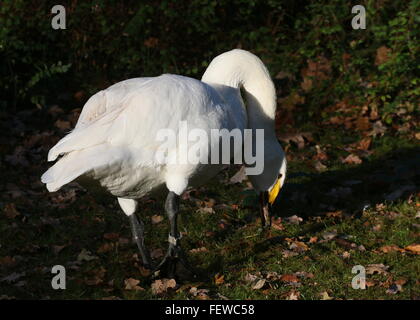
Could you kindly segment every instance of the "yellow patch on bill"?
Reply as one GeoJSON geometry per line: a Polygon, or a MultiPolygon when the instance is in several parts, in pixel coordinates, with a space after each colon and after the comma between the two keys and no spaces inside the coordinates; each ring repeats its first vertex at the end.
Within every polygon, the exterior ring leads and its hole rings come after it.
{"type": "Polygon", "coordinates": [[[276,183],[275,184],[272,189],[271,189],[269,193],[269,197],[268,202],[271,204],[273,204],[280,191],[281,188],[280,183],[280,179],[277,179],[276,183]]]}

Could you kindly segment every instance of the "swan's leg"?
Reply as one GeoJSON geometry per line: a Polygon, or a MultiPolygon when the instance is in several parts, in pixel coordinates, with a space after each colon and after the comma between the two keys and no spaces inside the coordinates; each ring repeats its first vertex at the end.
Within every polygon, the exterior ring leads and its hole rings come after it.
{"type": "Polygon", "coordinates": [[[169,245],[168,250],[165,256],[159,265],[154,270],[160,270],[165,273],[172,279],[175,275],[178,262],[187,270],[193,274],[197,274],[189,265],[186,260],[185,255],[180,245],[181,234],[178,232],[177,221],[177,217],[179,209],[179,195],[171,191],[168,194],[165,204],[165,208],[167,215],[169,219],[170,227],[170,231],[168,239],[169,245]]]}
{"type": "Polygon", "coordinates": [[[138,204],[136,200],[120,198],[117,199],[121,207],[125,214],[129,217],[129,221],[130,221],[133,239],[136,243],[138,247],[142,260],[144,267],[148,269],[152,268],[150,255],[144,244],[144,224],[141,220],[137,219],[135,212],[138,204]]]}

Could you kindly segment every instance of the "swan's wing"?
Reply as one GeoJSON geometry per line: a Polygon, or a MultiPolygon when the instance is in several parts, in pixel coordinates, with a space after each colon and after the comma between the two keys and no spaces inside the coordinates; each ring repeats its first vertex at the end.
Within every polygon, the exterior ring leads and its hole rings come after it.
{"type": "MultiPolygon", "coordinates": [[[[219,128],[226,117],[225,111],[220,106],[222,102],[219,95],[208,86],[197,80],[185,77],[172,75],[161,75],[163,76],[148,79],[139,84],[134,82],[128,85],[120,85],[109,91],[101,92],[95,99],[106,106],[99,108],[89,107],[89,110],[100,110],[99,114],[88,122],[83,122],[79,125],[69,134],[57,143],[49,152],[48,160],[53,161],[61,154],[83,149],[105,143],[110,146],[127,146],[133,149],[141,150],[143,155],[148,154],[153,155],[162,142],[157,140],[158,131],[162,129],[171,130],[177,134],[180,128],[181,121],[186,121],[189,128],[219,128]]],[[[90,119],[84,115],[85,119],[90,119]]]]}
{"type": "Polygon", "coordinates": [[[121,100],[123,100],[126,95],[132,92],[141,88],[141,86],[151,79],[146,77],[144,78],[135,78],[122,81],[111,86],[104,90],[100,91],[92,96],[85,104],[80,115],[76,125],[76,128],[82,127],[87,125],[99,117],[107,112],[109,112],[120,105],[121,100]]]}

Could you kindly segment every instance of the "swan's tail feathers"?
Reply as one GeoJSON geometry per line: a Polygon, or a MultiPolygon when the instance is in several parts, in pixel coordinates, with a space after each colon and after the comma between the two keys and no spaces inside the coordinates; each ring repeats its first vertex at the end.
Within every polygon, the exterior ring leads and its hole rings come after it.
{"type": "Polygon", "coordinates": [[[61,158],[48,170],[41,176],[41,181],[46,184],[47,188],[50,192],[54,192],[60,189],[64,185],[74,180],[82,175],[93,172],[97,175],[101,168],[107,168],[120,161],[124,154],[123,150],[119,148],[114,148],[110,149],[107,145],[103,144],[84,150],[74,151],[65,155],[61,158]]]}
{"type": "Polygon", "coordinates": [[[83,174],[90,170],[89,166],[85,162],[83,151],[81,151],[68,154],[63,157],[55,164],[41,176],[41,181],[46,184],[48,191],[53,192],[57,191],[64,185],[72,181],[83,174]]]}
{"type": "Polygon", "coordinates": [[[112,126],[114,121],[122,111],[122,108],[118,108],[108,113],[102,115],[86,126],[81,126],[76,128],[62,139],[52,148],[50,150],[48,154],[48,161],[54,161],[61,155],[74,151],[81,150],[104,143],[107,140],[108,134],[112,126]]]}

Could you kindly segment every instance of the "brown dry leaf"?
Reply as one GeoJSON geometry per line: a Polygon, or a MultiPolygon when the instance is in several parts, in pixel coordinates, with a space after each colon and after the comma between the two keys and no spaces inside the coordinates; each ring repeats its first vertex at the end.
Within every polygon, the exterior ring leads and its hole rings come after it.
{"type": "Polygon", "coordinates": [[[114,246],[114,244],[113,243],[109,243],[107,242],[105,243],[98,248],[97,253],[105,253],[110,251],[113,250],[114,246]]]}
{"type": "Polygon", "coordinates": [[[329,296],[328,292],[324,291],[325,292],[320,293],[321,297],[321,300],[331,300],[334,299],[330,296],[329,296]]]}
{"type": "Polygon", "coordinates": [[[373,274],[377,273],[380,274],[385,274],[389,273],[387,271],[389,268],[389,266],[385,266],[384,264],[370,264],[366,266],[366,274],[370,275],[373,274]]]}
{"type": "Polygon", "coordinates": [[[289,249],[290,249],[297,252],[301,252],[309,250],[309,247],[303,242],[299,241],[295,241],[290,244],[289,249]]]}
{"type": "Polygon", "coordinates": [[[346,158],[342,160],[342,163],[351,164],[361,164],[362,162],[362,161],[357,155],[351,154],[346,157],[346,158]]]}
{"type": "Polygon", "coordinates": [[[103,236],[105,239],[113,241],[114,240],[118,240],[119,238],[119,233],[105,233],[103,236]]]}
{"type": "Polygon", "coordinates": [[[119,297],[115,296],[110,296],[106,297],[104,297],[100,300],[123,300],[119,297]]]}
{"type": "Polygon", "coordinates": [[[308,66],[300,72],[303,78],[303,82],[301,84],[302,89],[306,91],[310,90],[314,84],[318,84],[319,80],[323,80],[328,79],[331,73],[331,64],[329,60],[322,56],[318,56],[315,60],[307,60],[308,66]]]}
{"type": "Polygon", "coordinates": [[[158,46],[159,42],[159,39],[154,37],[150,37],[145,40],[144,41],[144,46],[149,48],[153,48],[158,46]]]}
{"type": "Polygon", "coordinates": [[[199,248],[195,248],[190,250],[189,252],[194,254],[195,253],[206,252],[209,250],[205,247],[201,247],[199,248]]]}
{"type": "Polygon", "coordinates": [[[383,136],[387,129],[380,120],[378,120],[373,124],[372,129],[369,133],[370,136],[375,136],[373,137],[379,136],[383,136]]]}
{"type": "Polygon", "coordinates": [[[190,288],[189,293],[195,297],[196,297],[201,300],[207,300],[209,299],[208,295],[209,291],[208,289],[199,289],[196,287],[191,287],[191,290],[190,288]]]}
{"type": "Polygon", "coordinates": [[[0,266],[10,267],[15,265],[16,263],[16,262],[15,258],[14,258],[10,256],[7,256],[0,258],[0,266]]]}
{"type": "Polygon", "coordinates": [[[90,251],[89,251],[84,248],[83,248],[81,252],[79,254],[77,258],[77,261],[92,261],[90,260],[98,259],[98,257],[92,255],[90,251]]]}
{"type": "Polygon", "coordinates": [[[412,244],[410,245],[405,247],[404,249],[412,253],[419,254],[420,254],[420,244],[412,244]]]}
{"type": "Polygon", "coordinates": [[[316,236],[312,237],[311,236],[308,242],[311,243],[316,243],[318,241],[318,237],[316,236]]]}
{"type": "Polygon", "coordinates": [[[61,245],[63,246],[57,245],[53,245],[52,247],[54,254],[57,254],[66,247],[68,246],[66,245],[61,245]]]}
{"type": "Polygon", "coordinates": [[[140,281],[136,279],[132,278],[129,278],[124,281],[125,285],[125,290],[129,290],[142,291],[145,289],[139,286],[138,285],[140,281]]]}
{"type": "Polygon", "coordinates": [[[372,287],[376,285],[376,282],[373,280],[366,280],[365,283],[366,287],[372,287]]]}
{"type": "Polygon", "coordinates": [[[164,252],[163,249],[159,248],[152,250],[150,253],[151,258],[153,259],[157,259],[164,256],[164,252]]]}
{"type": "Polygon", "coordinates": [[[295,290],[290,291],[287,295],[286,300],[298,300],[300,296],[300,292],[295,290]]]}
{"type": "Polygon", "coordinates": [[[319,161],[315,161],[314,166],[314,167],[318,172],[322,172],[328,169],[327,166],[326,166],[319,161]]]}
{"type": "Polygon", "coordinates": [[[257,290],[262,289],[266,283],[266,280],[265,279],[262,279],[258,280],[254,286],[253,285],[252,289],[257,290]]]}
{"type": "Polygon", "coordinates": [[[284,219],[285,221],[290,224],[299,225],[303,220],[302,218],[296,215],[292,215],[294,216],[286,217],[284,219]]]}
{"type": "Polygon", "coordinates": [[[278,219],[272,219],[272,227],[273,229],[281,231],[285,229],[285,228],[282,224],[282,219],[280,218],[276,218],[278,219]]]}
{"type": "Polygon", "coordinates": [[[16,208],[14,203],[7,203],[3,209],[5,214],[7,218],[12,219],[20,215],[20,214],[16,208]]]}
{"type": "Polygon", "coordinates": [[[387,246],[383,246],[378,249],[378,252],[388,253],[391,252],[403,252],[405,251],[396,245],[385,245],[387,246]]]}
{"type": "Polygon", "coordinates": [[[371,145],[372,139],[373,138],[368,137],[363,139],[358,143],[357,142],[356,148],[360,150],[364,150],[365,151],[369,149],[371,145]]]}
{"type": "Polygon", "coordinates": [[[291,142],[295,143],[298,147],[298,149],[300,149],[304,148],[305,144],[305,139],[309,141],[313,140],[311,133],[307,132],[304,132],[300,133],[291,133],[279,134],[278,139],[286,143],[290,144],[290,142],[291,142]]]}
{"type": "Polygon", "coordinates": [[[58,120],[54,123],[55,127],[56,127],[62,130],[67,130],[71,129],[71,123],[69,121],[65,121],[58,119],[60,120],[58,120]]]}
{"type": "Polygon", "coordinates": [[[216,285],[220,285],[224,283],[224,275],[216,274],[214,278],[215,282],[216,285]]]}
{"type": "Polygon", "coordinates": [[[301,84],[301,88],[305,91],[307,92],[308,91],[312,88],[313,84],[313,80],[309,78],[305,77],[302,82],[301,84]]]}
{"type": "Polygon", "coordinates": [[[195,212],[207,214],[211,214],[215,213],[215,210],[211,207],[201,207],[195,212]]]}
{"type": "Polygon", "coordinates": [[[323,236],[324,240],[329,241],[333,239],[338,235],[336,230],[332,230],[332,231],[323,232],[325,233],[321,236],[323,236]]]}
{"type": "Polygon", "coordinates": [[[234,174],[229,180],[228,184],[242,183],[243,181],[247,179],[247,176],[245,172],[245,168],[246,167],[242,166],[239,171],[234,174]]]}
{"type": "Polygon", "coordinates": [[[294,274],[285,274],[280,277],[280,281],[287,282],[299,282],[299,278],[294,274]]]}
{"type": "Polygon", "coordinates": [[[153,215],[151,218],[151,223],[153,224],[157,224],[163,221],[163,216],[159,215],[153,215]]]}
{"type": "Polygon", "coordinates": [[[375,61],[375,65],[379,66],[380,65],[386,62],[390,57],[391,49],[386,47],[387,46],[382,46],[377,49],[375,61]]]}
{"type": "Polygon", "coordinates": [[[358,117],[356,121],[356,128],[360,131],[365,131],[371,128],[371,124],[368,117],[358,117]]]}
{"type": "Polygon", "coordinates": [[[284,98],[281,98],[278,100],[280,105],[282,105],[282,109],[283,108],[290,111],[294,109],[295,109],[296,105],[299,105],[304,104],[305,100],[305,97],[301,96],[296,92],[291,93],[291,94],[284,98]]]}
{"type": "Polygon", "coordinates": [[[295,256],[299,254],[300,253],[289,250],[284,250],[280,253],[282,253],[283,258],[287,258],[295,256]]]}
{"type": "Polygon", "coordinates": [[[152,292],[152,293],[156,295],[161,294],[166,292],[170,289],[172,289],[176,287],[176,283],[175,279],[169,279],[163,278],[165,279],[159,279],[154,281],[151,286],[152,292]]]}

